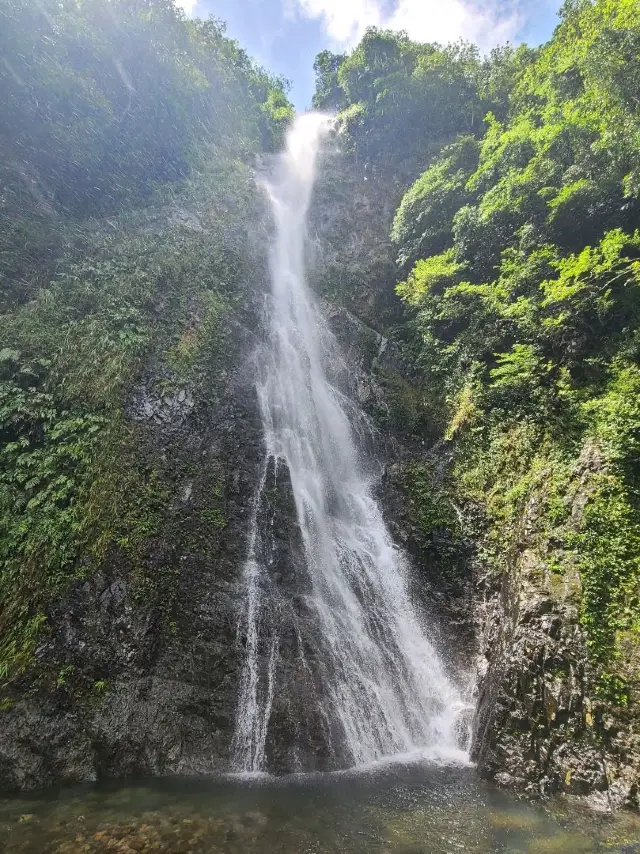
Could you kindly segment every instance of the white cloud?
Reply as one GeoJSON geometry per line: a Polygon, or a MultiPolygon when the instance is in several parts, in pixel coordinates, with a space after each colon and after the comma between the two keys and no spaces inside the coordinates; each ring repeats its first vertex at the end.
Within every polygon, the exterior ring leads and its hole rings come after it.
{"type": "Polygon", "coordinates": [[[336,47],[349,47],[357,43],[369,25],[396,30],[405,30],[414,40],[446,42],[462,38],[475,42],[483,49],[487,49],[499,43],[515,39],[525,21],[525,16],[518,7],[518,0],[499,1],[477,0],[396,0],[391,4],[382,0],[296,0],[300,12],[306,17],[320,20],[328,36],[336,47]]]}
{"type": "Polygon", "coordinates": [[[356,43],[361,37],[368,26],[382,26],[383,18],[379,5],[379,0],[297,0],[300,10],[304,16],[321,20],[326,31],[331,40],[342,45],[350,45],[356,43]]]}
{"type": "Polygon", "coordinates": [[[193,10],[198,0],[176,0],[176,4],[183,9],[189,17],[193,12],[193,10]]]}

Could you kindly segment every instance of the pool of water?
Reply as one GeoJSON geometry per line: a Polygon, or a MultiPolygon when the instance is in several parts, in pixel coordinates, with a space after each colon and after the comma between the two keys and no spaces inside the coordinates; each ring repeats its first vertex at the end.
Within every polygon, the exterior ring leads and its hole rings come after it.
{"type": "Polygon", "coordinates": [[[629,854],[640,851],[640,824],[634,815],[600,816],[562,800],[534,806],[480,781],[470,768],[414,764],[377,769],[366,773],[254,779],[179,779],[90,786],[0,800],[0,850],[5,854],[79,854],[83,852],[162,852],[168,854],[358,854],[456,854],[463,852],[537,853],[614,851],[629,854]]]}

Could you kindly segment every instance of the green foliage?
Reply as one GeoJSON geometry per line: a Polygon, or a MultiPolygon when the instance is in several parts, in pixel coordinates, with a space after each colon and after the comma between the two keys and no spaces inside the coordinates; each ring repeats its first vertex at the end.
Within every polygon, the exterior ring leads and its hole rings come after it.
{"type": "Polygon", "coordinates": [[[338,110],[342,106],[344,95],[338,79],[338,71],[346,58],[346,54],[335,54],[326,50],[317,55],[313,66],[316,77],[316,85],[313,100],[313,108],[319,110],[331,111],[338,110]]]}
{"type": "Polygon", "coordinates": [[[450,247],[453,240],[452,221],[456,212],[474,198],[466,189],[469,174],[476,168],[478,156],[478,144],[472,137],[465,137],[444,149],[404,196],[395,217],[391,234],[393,241],[401,247],[399,263],[404,267],[430,255],[436,255],[450,247]]]}
{"type": "Polygon", "coordinates": [[[637,55],[633,56],[631,46],[640,38],[637,5],[632,1],[619,4],[601,2],[566,6],[564,20],[554,39],[535,56],[512,66],[515,73],[507,78],[511,87],[509,109],[488,114],[488,127],[482,138],[477,169],[470,162],[460,171],[448,165],[445,151],[404,198],[393,233],[403,263],[414,263],[421,254],[435,254],[453,245],[458,259],[472,262],[477,282],[492,278],[506,247],[517,247],[525,228],[528,242],[557,244],[561,251],[579,251],[583,246],[598,243],[606,232],[620,227],[628,233],[637,223],[638,110],[620,71],[623,64],[632,80],[637,71],[637,55]],[[440,223],[433,219],[439,205],[444,215],[440,223]],[[419,228],[423,219],[433,232],[419,228]],[[416,238],[424,234],[424,246],[416,238]]]}
{"type": "Polygon", "coordinates": [[[483,59],[475,46],[462,42],[446,45],[413,43],[405,34],[369,28],[358,46],[348,55],[336,55],[326,51],[318,55],[315,63],[316,83],[314,106],[324,109],[338,110],[348,146],[362,163],[375,168],[391,168],[397,176],[414,178],[418,172],[442,147],[460,135],[477,133],[481,129],[483,117],[491,109],[502,115],[507,109],[508,85],[519,69],[529,61],[531,52],[524,49],[499,48],[483,59]]]}
{"type": "Polygon", "coordinates": [[[616,657],[619,632],[631,631],[640,639],[640,526],[637,503],[635,507],[623,480],[612,473],[598,476],[585,511],[584,524],[571,540],[571,544],[576,549],[583,586],[583,623],[587,631],[592,654],[595,662],[607,664],[616,657]]]}
{"type": "MultiPolygon", "coordinates": [[[[256,194],[243,160],[258,150],[277,148],[292,114],[284,83],[257,68],[217,21],[187,20],[171,0],[41,0],[0,0],[0,106],[4,117],[0,171],[0,667],[0,678],[10,680],[30,664],[39,635],[47,629],[50,606],[74,580],[87,576],[109,556],[129,566],[131,595],[151,595],[155,585],[165,583],[165,601],[171,602],[171,571],[158,566],[152,578],[146,553],[169,508],[171,478],[158,460],[147,458],[145,428],[133,425],[124,412],[144,362],[155,362],[164,387],[206,386],[210,395],[228,347],[226,321],[248,274],[239,252],[256,194]]],[[[69,676],[63,668],[57,682],[62,687],[69,676]]]]}
{"type": "Polygon", "coordinates": [[[607,450],[608,460],[619,468],[624,474],[625,480],[637,494],[640,489],[640,483],[638,479],[637,462],[640,457],[640,367],[636,364],[628,364],[624,358],[617,358],[612,364],[605,394],[601,396],[585,402],[583,409],[585,416],[589,419],[591,431],[607,450]]]}
{"type": "Polygon", "coordinates": [[[464,264],[456,262],[453,250],[448,250],[440,255],[434,256],[418,261],[406,281],[397,287],[398,294],[409,304],[413,306],[424,306],[430,297],[437,292],[441,293],[448,287],[458,281],[465,268],[464,264]]]}
{"type": "Polygon", "coordinates": [[[510,351],[496,354],[497,366],[490,370],[490,388],[500,393],[509,393],[513,395],[521,395],[527,398],[535,394],[538,387],[545,384],[545,375],[549,373],[553,366],[542,359],[532,344],[514,344],[510,351]]]}
{"type": "Polygon", "coordinates": [[[52,0],[0,0],[0,110],[3,114],[0,210],[0,279],[4,300],[23,299],[34,292],[32,279],[61,254],[66,239],[73,240],[64,218],[117,212],[153,201],[159,186],[182,180],[227,151],[241,158],[259,149],[277,149],[292,114],[284,80],[273,78],[253,64],[238,44],[224,35],[224,26],[215,20],[186,19],[171,0],[66,0],[62,3],[52,0]]]}
{"type": "Polygon", "coordinates": [[[561,24],[551,41],[535,53],[510,54],[504,68],[497,56],[479,94],[494,86],[496,108],[487,116],[485,128],[457,123],[457,133],[466,135],[434,156],[423,154],[426,170],[405,195],[391,230],[406,277],[396,290],[413,313],[412,325],[420,352],[418,359],[451,415],[446,436],[456,439],[456,476],[461,492],[484,506],[489,522],[484,557],[501,572],[524,547],[536,547],[554,573],[580,578],[581,616],[602,697],[624,704],[636,682],[640,617],[640,497],[639,410],[640,236],[637,228],[640,113],[634,87],[639,78],[640,10],[635,0],[577,0],[564,5],[561,24]]]}

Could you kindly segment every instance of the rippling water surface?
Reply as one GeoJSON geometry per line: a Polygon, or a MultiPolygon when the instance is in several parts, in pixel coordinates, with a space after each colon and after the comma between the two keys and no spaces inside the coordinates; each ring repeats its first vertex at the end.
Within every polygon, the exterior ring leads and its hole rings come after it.
{"type": "Polygon", "coordinates": [[[0,850],[9,854],[77,854],[81,852],[162,852],[166,854],[344,854],[437,854],[460,852],[572,852],[640,852],[640,829],[637,818],[627,815],[599,816],[561,800],[536,807],[479,781],[471,768],[438,767],[415,764],[364,773],[253,779],[144,781],[122,785],[94,786],[0,801],[0,850]]]}

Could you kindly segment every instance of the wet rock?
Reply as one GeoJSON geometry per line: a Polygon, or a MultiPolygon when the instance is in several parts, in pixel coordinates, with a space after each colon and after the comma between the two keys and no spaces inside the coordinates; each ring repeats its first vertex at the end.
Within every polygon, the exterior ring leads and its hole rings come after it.
{"type": "Polygon", "coordinates": [[[135,421],[150,422],[163,427],[174,432],[186,423],[194,408],[195,402],[192,392],[188,389],[180,388],[174,393],[159,393],[154,390],[155,379],[147,386],[141,386],[135,390],[128,409],[130,417],[135,421]]]}
{"type": "MultiPolygon", "coordinates": [[[[561,585],[547,567],[552,549],[557,560],[559,547],[553,537],[541,537],[537,520],[538,504],[532,501],[526,508],[518,528],[523,532],[519,549],[514,550],[501,577],[477,567],[475,586],[476,615],[480,654],[478,665],[478,693],[472,752],[480,773],[500,784],[534,794],[548,795],[560,791],[572,796],[588,796],[591,806],[603,805],[607,810],[637,803],[640,762],[640,738],[632,711],[605,705],[594,692],[594,676],[580,619],[580,580],[571,571],[570,556],[563,556],[567,566],[561,585]]],[[[569,525],[576,526],[589,498],[590,476],[601,471],[603,460],[592,443],[587,444],[575,470],[569,525]]]]}
{"type": "Polygon", "coordinates": [[[106,606],[110,604],[116,606],[120,604],[124,601],[126,594],[126,585],[124,581],[120,580],[116,580],[106,588],[106,589],[100,596],[100,601],[102,605],[106,606]]]}
{"type": "Polygon", "coordinates": [[[15,701],[10,709],[1,712],[0,789],[16,790],[129,775],[201,774],[228,769],[241,657],[234,638],[242,599],[238,583],[246,553],[247,521],[262,462],[262,434],[252,371],[246,362],[255,345],[254,333],[240,325],[233,327],[233,365],[214,399],[197,399],[186,386],[168,395],[157,394],[158,378],[151,367],[130,400],[129,415],[143,432],[142,452],[153,465],[163,465],[176,484],[175,500],[170,498],[164,527],[131,558],[126,551],[113,550],[99,567],[88,564],[84,576],[48,614],[48,629],[36,651],[36,664],[13,687],[15,701]]]}

